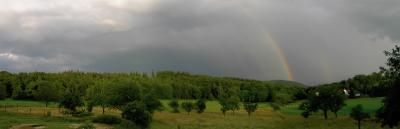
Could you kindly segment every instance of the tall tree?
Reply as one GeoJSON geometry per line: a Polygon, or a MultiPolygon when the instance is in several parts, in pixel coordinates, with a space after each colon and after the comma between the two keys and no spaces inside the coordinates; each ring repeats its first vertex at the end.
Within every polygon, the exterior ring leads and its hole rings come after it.
{"type": "Polygon", "coordinates": [[[392,89],[383,101],[384,105],[379,109],[376,115],[379,120],[381,121],[382,125],[382,126],[386,126],[393,127],[398,126],[398,122],[400,121],[400,72],[400,46],[395,45],[397,46],[390,51],[386,51],[384,52],[385,54],[388,58],[386,64],[387,68],[381,67],[381,68],[384,73],[384,75],[389,77],[392,81],[392,89]]]}

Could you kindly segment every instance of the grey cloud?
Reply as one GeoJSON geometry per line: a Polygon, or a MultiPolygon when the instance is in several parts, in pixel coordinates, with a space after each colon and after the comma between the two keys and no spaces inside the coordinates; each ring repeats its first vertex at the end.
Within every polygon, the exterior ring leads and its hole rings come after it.
{"type": "Polygon", "coordinates": [[[56,71],[68,69],[77,69],[89,71],[139,71],[148,72],[152,70],[173,70],[222,76],[232,76],[264,80],[279,79],[287,79],[281,60],[272,43],[267,38],[267,34],[271,34],[283,50],[294,76],[294,80],[309,84],[315,84],[336,81],[350,77],[356,74],[367,73],[377,71],[379,66],[383,65],[385,60],[382,51],[393,46],[393,42],[399,41],[399,27],[395,24],[400,21],[399,16],[398,2],[393,0],[385,1],[348,1],[344,0],[332,1],[302,0],[297,1],[287,0],[222,1],[204,0],[171,0],[125,1],[116,2],[103,0],[86,0],[76,3],[65,0],[53,1],[36,1],[16,0],[7,2],[7,7],[0,8],[0,56],[0,67],[13,71],[56,71]],[[14,3],[26,2],[25,8],[12,8],[14,3]],[[20,59],[11,59],[5,54],[9,53],[19,55],[20,59]]]}

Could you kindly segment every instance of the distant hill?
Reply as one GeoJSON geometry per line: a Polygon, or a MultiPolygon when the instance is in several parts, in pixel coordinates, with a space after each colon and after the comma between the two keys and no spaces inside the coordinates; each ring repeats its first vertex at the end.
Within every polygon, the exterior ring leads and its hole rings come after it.
{"type": "Polygon", "coordinates": [[[292,86],[307,87],[309,86],[303,84],[299,82],[284,80],[271,80],[269,81],[264,81],[267,83],[274,85],[279,85],[292,86]]]}

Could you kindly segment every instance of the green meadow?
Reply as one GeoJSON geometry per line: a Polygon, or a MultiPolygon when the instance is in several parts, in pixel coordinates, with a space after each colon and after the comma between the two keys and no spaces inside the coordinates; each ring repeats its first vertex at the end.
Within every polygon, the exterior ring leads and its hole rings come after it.
{"type": "MultiPolygon", "coordinates": [[[[181,111],[181,113],[170,113],[171,110],[168,105],[169,100],[161,100],[166,109],[161,112],[156,112],[154,115],[151,129],[355,129],[356,127],[355,122],[348,115],[352,107],[358,104],[362,104],[369,113],[373,115],[374,113],[381,105],[382,98],[361,98],[357,99],[349,99],[346,101],[346,105],[339,113],[339,117],[335,118],[333,114],[329,114],[329,117],[326,121],[321,115],[317,113],[306,119],[300,116],[301,110],[297,110],[298,106],[301,102],[296,102],[283,107],[280,111],[274,111],[270,108],[268,103],[260,103],[257,111],[250,116],[243,110],[240,110],[234,113],[232,112],[227,112],[225,116],[219,110],[220,106],[218,101],[207,101],[207,108],[205,112],[201,114],[198,114],[194,112],[188,113],[181,111]]],[[[44,109],[44,104],[36,101],[19,101],[7,99],[0,101],[1,108],[0,109],[0,129],[7,129],[14,126],[24,124],[37,124],[45,126],[45,129],[71,129],[76,127],[74,125],[85,123],[85,122],[90,120],[90,117],[80,117],[64,116],[55,112],[57,112],[56,103],[52,103],[48,109],[52,111],[53,115],[49,117],[45,116],[42,114],[30,114],[26,112],[26,108],[40,109],[44,109]],[[6,113],[4,109],[4,104],[9,106],[6,113]],[[16,109],[18,104],[18,112],[16,109]]],[[[381,128],[379,123],[377,123],[372,120],[364,121],[363,129],[377,129],[381,128]]],[[[118,115],[120,112],[113,110],[107,110],[106,113],[109,114],[118,115]]],[[[100,109],[96,108],[94,111],[95,115],[101,114],[100,109]]],[[[111,128],[112,126],[97,126],[100,128],[111,128]]],[[[187,101],[194,101],[192,100],[180,100],[180,102],[187,101]]]]}

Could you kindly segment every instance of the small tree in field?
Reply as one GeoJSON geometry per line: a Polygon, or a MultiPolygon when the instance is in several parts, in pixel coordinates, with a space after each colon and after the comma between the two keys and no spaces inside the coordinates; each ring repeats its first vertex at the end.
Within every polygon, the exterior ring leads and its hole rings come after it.
{"type": "Polygon", "coordinates": [[[181,106],[189,115],[190,113],[194,107],[194,104],[191,102],[183,102],[182,104],[181,102],[181,106]]]}
{"type": "Polygon", "coordinates": [[[144,102],[142,103],[145,103],[147,110],[151,113],[155,113],[153,112],[157,110],[161,111],[163,109],[163,105],[162,104],[153,93],[150,93],[144,96],[142,101],[144,102]]]}
{"type": "Polygon", "coordinates": [[[71,90],[67,90],[63,97],[62,97],[60,102],[59,105],[60,107],[64,107],[68,109],[74,113],[76,112],[76,107],[81,106],[85,105],[84,104],[84,103],[80,97],[78,93],[71,90]]]}
{"type": "Polygon", "coordinates": [[[302,115],[308,117],[312,112],[316,112],[320,109],[322,111],[325,119],[329,118],[328,117],[328,111],[331,111],[337,114],[336,112],[340,110],[344,105],[344,97],[337,90],[329,88],[323,87],[322,87],[316,91],[315,90],[315,94],[310,94],[307,100],[302,103],[299,108],[303,110],[303,111],[302,115]]]}
{"type": "Polygon", "coordinates": [[[240,109],[240,102],[239,98],[235,97],[232,97],[227,100],[228,108],[230,110],[234,113],[236,113],[234,112],[240,109]]]}
{"type": "Polygon", "coordinates": [[[131,102],[125,105],[122,110],[122,117],[133,122],[138,126],[143,129],[147,128],[149,127],[152,120],[152,114],[146,109],[146,105],[142,102],[138,101],[133,101],[135,102],[131,102]]]}
{"type": "Polygon", "coordinates": [[[352,108],[352,112],[350,113],[350,117],[357,121],[358,129],[361,129],[361,121],[370,117],[369,113],[363,111],[363,109],[362,105],[359,104],[357,105],[356,106],[352,108]]]}
{"type": "Polygon", "coordinates": [[[330,102],[331,102],[330,111],[331,111],[334,113],[336,118],[337,118],[338,114],[337,116],[337,112],[341,109],[346,105],[345,102],[344,103],[346,97],[345,96],[345,95],[339,92],[332,92],[330,102]]]}
{"type": "Polygon", "coordinates": [[[169,106],[172,108],[172,112],[175,113],[179,113],[179,104],[177,100],[171,100],[173,101],[169,102],[169,106]]]}
{"type": "Polygon", "coordinates": [[[100,106],[102,109],[102,114],[106,113],[105,112],[105,109],[108,105],[107,101],[108,97],[107,87],[110,83],[104,81],[101,81],[97,82],[93,85],[88,87],[88,88],[86,91],[86,97],[88,101],[88,111],[91,112],[92,107],[95,106],[100,106]]]}
{"type": "Polygon", "coordinates": [[[257,110],[258,104],[256,103],[244,103],[244,108],[248,114],[248,116],[252,115],[250,114],[256,111],[254,110],[257,110]]]}
{"type": "Polygon", "coordinates": [[[47,81],[39,81],[34,84],[35,86],[36,84],[36,90],[33,91],[33,95],[35,99],[45,102],[45,106],[47,109],[49,101],[57,101],[60,99],[61,95],[61,91],[60,86],[55,83],[54,83],[47,81]]]}
{"type": "Polygon", "coordinates": [[[206,108],[206,103],[204,99],[199,99],[198,101],[197,99],[196,105],[195,103],[196,107],[197,113],[199,113],[199,114],[204,112],[204,111],[206,108]]]}
{"type": "Polygon", "coordinates": [[[224,116],[225,116],[227,110],[228,111],[229,110],[229,106],[227,102],[226,103],[226,99],[221,99],[220,98],[219,103],[221,106],[221,108],[220,109],[224,116]]]}

